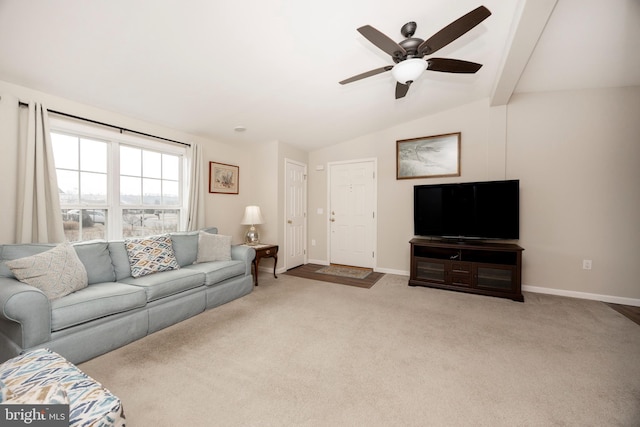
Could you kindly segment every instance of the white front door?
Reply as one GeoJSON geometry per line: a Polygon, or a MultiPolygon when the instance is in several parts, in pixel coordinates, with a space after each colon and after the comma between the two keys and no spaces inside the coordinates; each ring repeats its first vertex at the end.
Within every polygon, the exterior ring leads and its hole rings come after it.
{"type": "Polygon", "coordinates": [[[375,222],[375,160],[364,160],[342,163],[330,164],[329,175],[330,198],[329,215],[330,263],[371,268],[374,267],[375,222]]]}
{"type": "Polygon", "coordinates": [[[285,159],[285,184],[286,190],[285,205],[285,243],[286,241],[284,265],[286,270],[305,264],[306,250],[306,165],[285,159]]]}

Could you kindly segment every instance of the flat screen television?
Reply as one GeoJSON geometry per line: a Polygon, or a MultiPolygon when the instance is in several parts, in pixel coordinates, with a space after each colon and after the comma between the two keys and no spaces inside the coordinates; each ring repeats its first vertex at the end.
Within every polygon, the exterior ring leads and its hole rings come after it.
{"type": "Polygon", "coordinates": [[[449,184],[421,185],[414,186],[414,232],[415,236],[434,237],[449,239],[498,239],[511,240],[519,238],[519,180],[506,180],[449,184]]]}

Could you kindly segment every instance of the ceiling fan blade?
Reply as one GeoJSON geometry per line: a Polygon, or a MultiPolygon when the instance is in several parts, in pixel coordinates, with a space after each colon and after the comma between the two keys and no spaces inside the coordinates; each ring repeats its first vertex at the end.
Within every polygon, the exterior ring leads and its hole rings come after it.
{"type": "Polygon", "coordinates": [[[482,64],[462,60],[443,58],[430,58],[426,61],[428,62],[427,70],[452,73],[476,73],[482,66],[482,64]]]}
{"type": "Polygon", "coordinates": [[[361,34],[377,47],[393,57],[404,57],[407,53],[405,49],[380,31],[369,25],[365,25],[357,29],[361,34]]]}
{"type": "Polygon", "coordinates": [[[339,84],[343,85],[349,83],[362,79],[388,71],[392,69],[394,67],[389,65],[384,67],[379,68],[365,72],[344,80],[339,82],[339,84]]]}
{"type": "Polygon", "coordinates": [[[418,48],[418,52],[425,55],[429,55],[433,53],[452,42],[479,24],[492,14],[485,6],[480,6],[445,27],[431,37],[420,44],[418,48]]]}
{"type": "Polygon", "coordinates": [[[396,85],[395,94],[395,99],[403,98],[407,93],[409,89],[410,84],[403,84],[398,82],[396,85]]]}

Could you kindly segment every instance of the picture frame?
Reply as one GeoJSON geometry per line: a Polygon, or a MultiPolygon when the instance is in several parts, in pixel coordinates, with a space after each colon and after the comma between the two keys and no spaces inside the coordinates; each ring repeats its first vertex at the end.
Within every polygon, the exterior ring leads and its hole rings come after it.
{"type": "Polygon", "coordinates": [[[397,180],[407,179],[461,176],[460,164],[461,154],[461,132],[452,133],[416,138],[400,140],[396,140],[396,160],[397,180]]]}
{"type": "Polygon", "coordinates": [[[209,193],[234,194],[239,194],[239,168],[238,166],[210,161],[209,164],[209,193]]]}

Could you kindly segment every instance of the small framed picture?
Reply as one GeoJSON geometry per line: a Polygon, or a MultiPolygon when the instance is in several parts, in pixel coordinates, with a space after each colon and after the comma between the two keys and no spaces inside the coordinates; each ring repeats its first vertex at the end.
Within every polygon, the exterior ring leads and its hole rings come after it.
{"type": "Polygon", "coordinates": [[[209,193],[239,194],[239,167],[232,165],[214,162],[209,162],[209,193]]]}
{"type": "Polygon", "coordinates": [[[397,141],[397,179],[405,179],[439,177],[449,177],[460,176],[461,132],[453,133],[397,141]]]}

